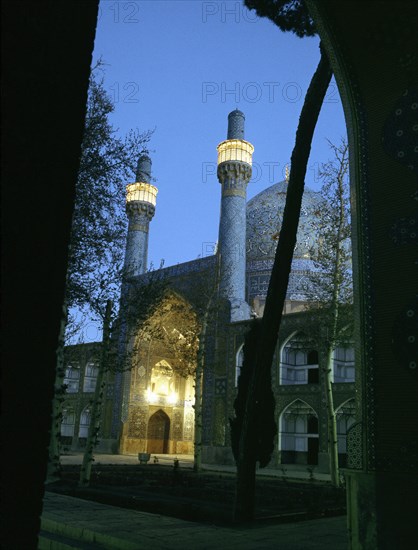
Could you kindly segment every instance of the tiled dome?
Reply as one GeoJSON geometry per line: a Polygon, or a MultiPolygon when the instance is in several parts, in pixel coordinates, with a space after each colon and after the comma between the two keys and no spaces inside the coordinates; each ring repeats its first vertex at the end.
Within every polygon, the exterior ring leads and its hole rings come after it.
{"type": "MultiPolygon", "coordinates": [[[[248,201],[247,208],[246,238],[247,244],[247,262],[258,260],[274,259],[276,248],[281,227],[287,192],[287,181],[282,181],[267,188],[248,201]]],[[[316,240],[313,220],[314,212],[320,208],[321,198],[319,193],[305,187],[302,203],[301,214],[298,231],[294,259],[309,259],[309,252],[316,240]]]]}

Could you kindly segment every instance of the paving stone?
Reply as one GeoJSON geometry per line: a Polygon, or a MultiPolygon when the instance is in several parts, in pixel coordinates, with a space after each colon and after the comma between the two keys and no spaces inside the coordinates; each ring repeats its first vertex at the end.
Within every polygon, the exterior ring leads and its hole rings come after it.
{"type": "Polygon", "coordinates": [[[227,527],[214,526],[186,521],[170,517],[115,507],[62,495],[46,492],[44,500],[43,529],[49,525],[58,525],[57,529],[64,536],[71,533],[71,537],[80,536],[84,543],[95,542],[108,549],[144,550],[150,548],[154,550],[213,550],[232,550],[238,547],[242,550],[346,550],[347,544],[346,517],[337,517],[297,522],[289,524],[258,524],[245,526],[227,527]]]}

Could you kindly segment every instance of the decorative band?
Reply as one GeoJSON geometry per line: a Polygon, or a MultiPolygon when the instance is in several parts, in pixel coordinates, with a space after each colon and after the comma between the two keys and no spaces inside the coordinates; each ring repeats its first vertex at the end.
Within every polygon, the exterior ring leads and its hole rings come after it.
{"type": "Polygon", "coordinates": [[[144,225],[134,224],[130,226],[129,227],[129,231],[141,231],[147,233],[148,233],[149,229],[148,226],[144,225]]]}
{"type": "Polygon", "coordinates": [[[246,198],[246,191],[241,189],[223,189],[222,192],[222,196],[239,196],[245,198],[246,198]]]}

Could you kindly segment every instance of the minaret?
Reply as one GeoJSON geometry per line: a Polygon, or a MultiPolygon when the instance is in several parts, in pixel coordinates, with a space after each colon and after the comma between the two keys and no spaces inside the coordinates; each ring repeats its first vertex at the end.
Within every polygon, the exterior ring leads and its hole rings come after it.
{"type": "Polygon", "coordinates": [[[252,156],[254,149],[252,144],[244,140],[245,115],[237,109],[229,114],[227,139],[218,145],[218,164],[217,175],[222,187],[221,209],[218,252],[220,256],[220,294],[231,302],[231,321],[238,321],[250,318],[250,306],[245,302],[246,262],[246,188],[252,174],[252,156]]]}
{"type": "Polygon", "coordinates": [[[145,154],[140,156],[137,167],[136,178],[136,182],[126,186],[126,210],[129,220],[127,240],[125,256],[125,272],[128,277],[136,276],[145,272],[147,268],[148,241],[149,223],[154,216],[158,189],[150,183],[151,177],[151,159],[145,154]]]}

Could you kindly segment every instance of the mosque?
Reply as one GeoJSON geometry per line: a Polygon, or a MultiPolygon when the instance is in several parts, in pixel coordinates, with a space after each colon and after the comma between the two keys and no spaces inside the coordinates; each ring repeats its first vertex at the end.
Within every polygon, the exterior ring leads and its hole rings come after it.
{"type": "MultiPolygon", "coordinates": [[[[243,341],[251,318],[262,316],[286,199],[287,180],[272,185],[247,202],[246,189],[251,178],[253,146],[244,136],[245,115],[237,109],[229,113],[227,138],[218,145],[218,178],[222,188],[218,244],[216,254],[158,270],[157,274],[169,281],[169,289],[153,313],[146,328],[130,338],[131,368],[108,380],[99,449],[126,454],[193,454],[195,444],[201,445],[203,463],[233,464],[228,420],[234,416],[233,403],[237,393],[237,383],[243,358],[243,341]],[[201,369],[196,369],[196,359],[199,346],[204,356],[201,369]]],[[[272,369],[272,381],[276,404],[276,420],[279,431],[270,467],[276,468],[288,464],[315,466],[319,471],[328,472],[328,438],[322,367],[325,361],[314,325],[319,325],[318,314],[306,307],[308,300],[306,293],[310,273],[316,270],[310,254],[317,240],[310,217],[321,205],[320,194],[305,187],[301,216],[282,322],[272,369]]],[[[149,276],[147,272],[148,233],[156,207],[157,188],[151,184],[151,160],[146,154],[139,159],[135,183],[127,185],[126,210],[129,222],[125,258],[125,268],[130,286],[146,284],[149,276]]],[[[66,374],[67,398],[64,404],[62,431],[63,440],[74,449],[82,446],[88,424],[88,394],[94,386],[94,373],[97,368],[97,346],[90,344],[83,347],[83,359],[68,362],[66,374]]],[[[333,388],[338,430],[340,465],[347,465],[347,430],[355,421],[355,372],[353,343],[348,337],[346,344],[334,350],[333,388]]]]}

